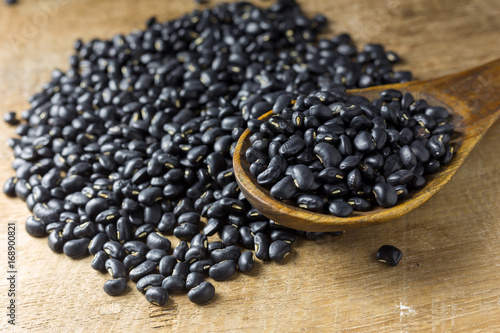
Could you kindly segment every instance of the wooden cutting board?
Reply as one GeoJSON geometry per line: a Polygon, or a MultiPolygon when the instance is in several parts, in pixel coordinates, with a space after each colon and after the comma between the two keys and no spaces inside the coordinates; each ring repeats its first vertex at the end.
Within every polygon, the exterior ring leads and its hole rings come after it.
{"type": "MultiPolygon", "coordinates": [[[[349,232],[339,237],[329,236],[317,242],[299,240],[284,264],[258,262],[252,274],[238,274],[230,281],[215,284],[217,295],[207,306],[196,306],[183,295],[176,295],[162,308],[151,306],[131,283],[125,295],[113,299],[101,290],[108,277],[90,269],[91,257],[76,261],[51,252],[45,239],[36,239],[27,235],[23,224],[29,213],[22,201],[0,195],[0,272],[0,303],[4,314],[8,305],[7,260],[7,223],[15,223],[17,230],[16,329],[62,332],[133,332],[157,330],[179,332],[242,332],[320,331],[387,332],[496,332],[500,331],[500,190],[500,122],[492,127],[451,182],[439,193],[420,208],[393,222],[349,232]],[[398,267],[389,267],[375,261],[375,251],[383,244],[394,244],[405,253],[398,267]]],[[[496,0],[336,0],[299,0],[307,14],[322,13],[332,20],[327,35],[348,31],[360,47],[368,42],[380,42],[401,55],[405,60],[397,69],[412,70],[417,79],[427,79],[467,69],[500,57],[500,3],[496,0]]],[[[49,80],[53,68],[65,69],[74,39],[107,38],[142,27],[145,20],[155,14],[159,20],[173,19],[194,9],[196,5],[192,0],[103,1],[51,0],[20,0],[20,4],[12,7],[0,6],[0,110],[2,114],[11,109],[19,112],[28,107],[26,100],[49,80]]],[[[14,155],[3,143],[0,149],[0,179],[2,183],[15,173],[9,168],[14,155]]],[[[498,82],[489,82],[486,77],[483,86],[477,87],[478,98],[500,98],[498,82]]],[[[14,135],[14,129],[1,122],[0,127],[0,143],[14,135]]],[[[0,331],[12,331],[6,316],[1,315],[0,331]]],[[[254,1],[261,5],[269,5],[268,1],[254,1]]]]}

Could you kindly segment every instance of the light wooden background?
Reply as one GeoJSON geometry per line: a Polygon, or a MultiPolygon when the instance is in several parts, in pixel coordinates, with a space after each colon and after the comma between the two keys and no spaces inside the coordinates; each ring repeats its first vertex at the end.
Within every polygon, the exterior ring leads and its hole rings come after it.
{"type": "MultiPolygon", "coordinates": [[[[6,243],[6,222],[17,222],[18,238],[17,330],[34,329],[40,331],[67,332],[121,331],[226,332],[254,331],[259,332],[302,331],[355,332],[500,332],[500,170],[500,122],[489,131],[450,183],[432,199],[406,216],[382,225],[351,231],[340,237],[329,237],[317,242],[298,241],[285,264],[259,262],[251,275],[240,274],[230,281],[215,284],[218,295],[206,306],[196,306],[183,295],[173,296],[166,307],[158,308],[150,305],[133,286],[123,297],[111,298],[100,289],[108,277],[91,270],[90,258],[76,261],[52,253],[44,239],[35,239],[25,234],[24,225],[28,212],[23,202],[0,195],[0,272],[7,272],[6,243]],[[375,251],[383,244],[394,244],[405,253],[398,267],[389,267],[374,260],[375,251]]],[[[500,57],[500,2],[496,0],[299,0],[308,14],[320,12],[332,19],[328,35],[349,31],[360,46],[367,42],[379,42],[402,55],[406,61],[397,68],[412,70],[418,79],[427,79],[467,69],[500,57]]],[[[194,0],[109,1],[73,0],[21,0],[20,5],[10,8],[0,6],[0,114],[12,109],[20,111],[27,107],[27,99],[49,79],[51,70],[56,67],[65,68],[74,39],[109,38],[116,33],[127,33],[136,28],[142,28],[145,20],[153,14],[162,20],[173,19],[195,8],[194,0]]],[[[1,122],[0,130],[0,182],[15,174],[9,167],[13,158],[10,149],[3,143],[15,131],[1,122]]],[[[0,273],[0,331],[12,329],[4,316],[7,297],[6,273],[0,273]]],[[[254,1],[262,5],[269,5],[268,1],[254,1]]]]}

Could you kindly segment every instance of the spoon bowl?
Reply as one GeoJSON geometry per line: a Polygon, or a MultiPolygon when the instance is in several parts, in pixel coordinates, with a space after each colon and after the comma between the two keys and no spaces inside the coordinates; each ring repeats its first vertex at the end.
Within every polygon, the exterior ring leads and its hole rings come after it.
{"type": "MultiPolygon", "coordinates": [[[[346,91],[351,95],[360,95],[372,100],[379,97],[381,91],[388,89],[397,89],[404,93],[409,92],[417,99],[422,98],[434,106],[443,106],[450,112],[451,122],[456,128],[450,143],[454,150],[454,156],[449,164],[440,168],[438,172],[426,177],[426,185],[420,190],[411,192],[408,198],[391,208],[378,207],[365,212],[354,211],[349,217],[337,217],[333,215],[311,212],[275,199],[270,195],[269,190],[258,184],[255,178],[251,175],[245,153],[251,145],[249,138],[251,132],[247,129],[240,137],[233,153],[233,164],[235,176],[241,190],[252,205],[261,213],[278,224],[295,229],[307,231],[341,231],[393,220],[406,214],[421,205],[441,189],[452,177],[481,138],[500,115],[500,59],[463,72],[427,81],[417,81],[346,91]]],[[[270,111],[258,119],[266,119],[274,113],[270,111]]]]}

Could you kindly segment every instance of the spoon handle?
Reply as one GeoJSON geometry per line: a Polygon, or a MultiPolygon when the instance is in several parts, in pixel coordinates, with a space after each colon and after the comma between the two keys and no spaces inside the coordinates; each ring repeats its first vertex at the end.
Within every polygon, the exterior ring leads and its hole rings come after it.
{"type": "Polygon", "coordinates": [[[500,114],[500,58],[486,64],[462,72],[423,82],[415,86],[420,92],[433,92],[438,98],[445,97],[445,100],[450,101],[450,106],[453,110],[457,110],[467,124],[476,124],[485,130],[494,123],[500,114]]]}

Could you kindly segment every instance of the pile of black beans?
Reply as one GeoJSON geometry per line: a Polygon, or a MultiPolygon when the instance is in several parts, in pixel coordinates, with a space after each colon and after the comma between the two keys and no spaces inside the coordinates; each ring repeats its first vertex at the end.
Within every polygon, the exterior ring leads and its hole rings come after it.
{"type": "Polygon", "coordinates": [[[411,94],[392,89],[383,90],[377,99],[370,101],[364,97],[356,95],[348,96],[343,88],[335,88],[328,91],[319,91],[306,95],[299,95],[293,104],[293,95],[285,94],[278,97],[273,107],[273,115],[265,120],[253,119],[248,122],[249,129],[254,132],[250,137],[252,145],[245,153],[252,174],[259,184],[267,187],[274,198],[285,201],[307,210],[331,214],[341,217],[349,216],[353,211],[369,211],[375,203],[384,208],[390,207],[407,198],[409,191],[421,189],[425,184],[424,176],[438,171],[441,165],[449,163],[453,155],[453,149],[449,142],[455,127],[447,121],[450,113],[442,106],[431,106],[423,99],[415,100],[411,94]]]}
{"type": "MultiPolygon", "coordinates": [[[[309,95],[342,87],[360,87],[411,80],[411,73],[404,71],[394,72],[391,65],[400,59],[395,53],[385,51],[381,45],[371,44],[358,51],[347,34],[317,41],[317,36],[328,24],[324,16],[306,17],[294,0],[281,0],[265,9],[243,2],[224,4],[201,11],[197,10],[178,19],[162,23],[150,18],[144,30],[116,36],[109,40],[76,41],[67,71],[56,70],[40,92],[30,98],[30,108],[22,112],[22,121],[15,130],[19,137],[8,140],[16,158],[12,164],[16,175],[8,179],[3,189],[7,195],[23,199],[33,214],[26,221],[26,231],[34,237],[48,237],[48,245],[55,252],[76,258],[93,255],[92,268],[112,275],[103,288],[110,295],[120,295],[127,287],[127,279],[132,280],[150,303],[164,305],[172,293],[188,291],[188,298],[195,303],[205,303],[213,297],[215,290],[207,276],[216,281],[228,280],[238,271],[251,271],[257,259],[283,261],[298,235],[315,241],[326,233],[301,232],[278,226],[255,210],[240,192],[233,174],[231,158],[236,141],[247,126],[247,121],[258,117],[272,108],[277,98],[285,93],[309,95]]],[[[10,114],[5,119],[12,124],[17,123],[14,115],[10,114]]]]}

